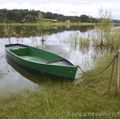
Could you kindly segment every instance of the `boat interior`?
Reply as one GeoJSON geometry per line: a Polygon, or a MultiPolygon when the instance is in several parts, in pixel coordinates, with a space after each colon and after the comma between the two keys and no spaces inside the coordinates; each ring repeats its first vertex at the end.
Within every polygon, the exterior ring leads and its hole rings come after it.
{"type": "Polygon", "coordinates": [[[21,46],[17,45],[15,46],[9,46],[8,49],[12,52],[18,56],[22,59],[33,62],[38,63],[45,64],[54,65],[69,66],[73,66],[73,64],[61,57],[52,53],[45,51],[44,51],[40,49],[38,49],[31,47],[21,46]]]}

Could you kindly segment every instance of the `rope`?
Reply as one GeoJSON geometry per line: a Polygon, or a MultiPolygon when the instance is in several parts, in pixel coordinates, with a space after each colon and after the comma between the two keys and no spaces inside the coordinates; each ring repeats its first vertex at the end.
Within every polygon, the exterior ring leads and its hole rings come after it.
{"type": "Polygon", "coordinates": [[[82,72],[88,76],[92,76],[90,77],[95,76],[96,76],[101,74],[107,70],[111,65],[114,61],[118,55],[118,52],[113,58],[109,64],[101,71],[95,74],[90,74],[86,73],[79,65],[78,67],[82,72]]]}

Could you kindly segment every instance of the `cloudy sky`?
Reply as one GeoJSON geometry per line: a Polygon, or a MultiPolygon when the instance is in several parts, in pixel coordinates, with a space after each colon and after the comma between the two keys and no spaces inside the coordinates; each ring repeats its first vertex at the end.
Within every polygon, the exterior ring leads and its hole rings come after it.
{"type": "Polygon", "coordinates": [[[0,0],[0,9],[4,8],[11,9],[31,9],[40,10],[46,12],[50,12],[57,13],[65,15],[70,15],[75,16],[73,15],[80,16],[82,14],[84,14],[89,15],[94,17],[98,17],[98,12],[100,8],[110,11],[112,11],[112,18],[116,19],[120,19],[120,13],[119,15],[120,9],[120,0],[0,0]]]}

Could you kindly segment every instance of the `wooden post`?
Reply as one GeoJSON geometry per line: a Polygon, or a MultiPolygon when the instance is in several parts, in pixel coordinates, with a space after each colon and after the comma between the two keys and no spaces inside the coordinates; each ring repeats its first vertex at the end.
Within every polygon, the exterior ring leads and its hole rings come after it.
{"type": "Polygon", "coordinates": [[[116,88],[116,94],[117,96],[119,92],[120,82],[120,74],[119,76],[120,72],[120,50],[118,51],[117,60],[117,75],[116,88]]]}
{"type": "Polygon", "coordinates": [[[108,88],[108,92],[110,92],[112,81],[114,69],[115,61],[115,60],[114,58],[112,65],[112,69],[111,73],[110,80],[108,88]]]}

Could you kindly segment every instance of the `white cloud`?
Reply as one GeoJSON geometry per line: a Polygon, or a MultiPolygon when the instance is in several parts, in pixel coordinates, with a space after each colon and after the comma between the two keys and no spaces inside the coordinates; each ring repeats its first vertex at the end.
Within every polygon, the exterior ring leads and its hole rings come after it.
{"type": "Polygon", "coordinates": [[[103,9],[111,10],[113,18],[118,18],[120,19],[119,13],[120,9],[119,4],[120,4],[120,0],[88,0],[51,0],[53,1],[49,0],[18,0],[0,0],[0,8],[15,9],[30,9],[41,10],[47,12],[49,11],[50,12],[62,14],[67,15],[75,15],[80,16],[82,14],[86,14],[94,17],[98,17],[98,8],[99,10],[102,6],[103,9]]]}

